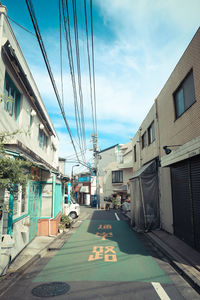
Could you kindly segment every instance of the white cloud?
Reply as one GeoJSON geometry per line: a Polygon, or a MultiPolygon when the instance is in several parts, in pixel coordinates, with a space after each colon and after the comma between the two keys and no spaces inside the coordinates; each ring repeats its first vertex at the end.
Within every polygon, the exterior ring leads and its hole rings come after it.
{"type": "MultiPolygon", "coordinates": [[[[99,133],[99,140],[102,148],[112,145],[118,137],[118,143],[129,139],[129,136],[134,134],[145,117],[176,64],[199,26],[199,14],[200,4],[199,0],[184,1],[180,0],[168,0],[164,1],[156,0],[140,0],[136,1],[130,0],[96,0],[94,4],[98,6],[98,10],[104,20],[104,24],[113,32],[113,37],[108,37],[97,36],[94,28],[96,84],[97,114],[99,133]],[[116,137],[112,141],[111,136],[116,137]]],[[[25,42],[23,39],[23,47],[35,79],[49,112],[53,113],[54,127],[59,131],[65,126],[56,116],[60,111],[46,69],[39,53],[34,37],[27,38],[25,42]]],[[[60,92],[59,55],[57,34],[52,29],[50,33],[45,32],[44,40],[57,84],[60,92]]],[[[65,57],[64,81],[65,109],[71,129],[77,128],[74,118],[74,104],[72,88],[67,59],[65,57]]],[[[82,86],[84,98],[84,109],[86,130],[91,133],[92,129],[90,97],[88,72],[85,68],[87,63],[82,61],[82,86]]],[[[60,139],[60,155],[67,155],[74,152],[67,135],[59,132],[60,139]]],[[[85,41],[81,34],[82,39],[80,43],[81,57],[86,54],[85,41]]]]}

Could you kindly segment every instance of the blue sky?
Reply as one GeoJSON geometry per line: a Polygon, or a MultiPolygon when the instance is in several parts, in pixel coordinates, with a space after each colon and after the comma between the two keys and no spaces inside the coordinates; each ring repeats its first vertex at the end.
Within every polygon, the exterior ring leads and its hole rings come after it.
{"type": "MultiPolygon", "coordinates": [[[[129,141],[129,137],[133,137],[139,126],[145,117],[153,103],[199,26],[200,0],[194,0],[134,0],[93,0],[94,18],[95,73],[96,83],[97,113],[99,144],[101,150],[118,143],[125,143],[129,141]]],[[[59,153],[61,157],[68,157],[74,154],[67,131],[64,125],[56,99],[54,95],[36,38],[11,22],[14,31],[37,84],[44,102],[51,117],[60,140],[60,148],[59,153]]],[[[60,88],[59,43],[58,18],[58,1],[37,0],[33,1],[38,22],[50,62],[59,90],[60,88]]],[[[82,83],[84,95],[84,109],[87,144],[88,149],[92,148],[90,141],[90,135],[92,131],[91,110],[89,96],[89,83],[86,56],[86,39],[83,24],[83,0],[77,0],[79,13],[80,54],[82,75],[82,83]]],[[[75,139],[76,137],[72,88],[66,50],[64,57],[65,112],[70,126],[75,139]]],[[[3,4],[7,6],[9,16],[26,28],[34,32],[25,1],[17,0],[17,6],[13,0],[2,0],[3,4]]],[[[89,160],[92,154],[89,150],[86,155],[89,160]]],[[[67,168],[69,174],[71,170],[70,164],[67,168]]],[[[82,169],[77,167],[77,172],[82,169]]]]}

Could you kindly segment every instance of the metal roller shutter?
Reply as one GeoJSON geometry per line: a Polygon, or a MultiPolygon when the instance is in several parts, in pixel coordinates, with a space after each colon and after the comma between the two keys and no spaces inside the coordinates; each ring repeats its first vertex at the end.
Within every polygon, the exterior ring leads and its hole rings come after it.
{"type": "Polygon", "coordinates": [[[200,250],[200,157],[198,156],[193,158],[192,158],[190,162],[191,166],[190,171],[191,169],[191,188],[192,194],[193,212],[194,226],[195,244],[195,248],[198,250],[200,250]]]}
{"type": "Polygon", "coordinates": [[[190,183],[190,165],[188,159],[187,161],[183,161],[175,164],[171,166],[171,175],[172,189],[173,209],[174,231],[175,235],[193,247],[195,246],[194,243],[193,219],[193,214],[190,183]]]}

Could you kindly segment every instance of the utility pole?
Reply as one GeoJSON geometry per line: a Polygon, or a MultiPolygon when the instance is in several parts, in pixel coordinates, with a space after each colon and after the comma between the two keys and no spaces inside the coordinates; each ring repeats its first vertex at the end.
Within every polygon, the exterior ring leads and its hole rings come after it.
{"type": "Polygon", "coordinates": [[[100,205],[99,189],[98,174],[98,162],[99,158],[98,149],[98,139],[97,135],[93,134],[91,134],[91,138],[93,145],[93,154],[95,166],[96,185],[96,202],[97,200],[96,208],[98,209],[100,205]]]}
{"type": "Polygon", "coordinates": [[[72,166],[71,177],[72,191],[73,193],[74,191],[74,181],[73,178],[74,180],[73,176],[74,178],[73,172],[73,168],[79,166],[79,164],[75,165],[72,166]]]}

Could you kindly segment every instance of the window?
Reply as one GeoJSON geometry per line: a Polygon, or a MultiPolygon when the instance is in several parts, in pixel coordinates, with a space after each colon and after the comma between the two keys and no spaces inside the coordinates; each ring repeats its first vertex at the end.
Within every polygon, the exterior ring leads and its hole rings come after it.
{"type": "Polygon", "coordinates": [[[39,133],[38,137],[39,141],[39,145],[42,149],[47,148],[47,143],[48,139],[46,133],[45,135],[44,131],[39,128],[39,133]]]}
{"type": "Polygon", "coordinates": [[[16,218],[22,216],[23,214],[27,212],[27,200],[28,202],[27,188],[26,186],[22,186],[18,184],[15,184],[13,190],[14,199],[13,208],[13,214],[14,218],[16,218]]]}
{"type": "Polygon", "coordinates": [[[180,117],[195,101],[194,82],[193,76],[193,72],[191,70],[179,87],[174,93],[173,95],[174,97],[175,111],[176,119],[180,117]]]}
{"type": "Polygon", "coordinates": [[[121,171],[112,171],[112,183],[123,183],[123,171],[119,170],[121,171]]]}
{"type": "Polygon", "coordinates": [[[33,117],[34,116],[30,115],[30,121],[29,125],[31,128],[33,121],[33,117]]]}
{"type": "Polygon", "coordinates": [[[3,97],[4,101],[4,108],[9,114],[11,116],[15,118],[15,120],[17,120],[19,115],[20,105],[20,94],[15,85],[7,73],[6,72],[5,78],[4,93],[3,97]]]}
{"type": "Polygon", "coordinates": [[[148,145],[150,145],[155,139],[155,131],[154,120],[149,127],[148,130],[148,145]]]}
{"type": "Polygon", "coordinates": [[[135,163],[137,159],[136,152],[136,145],[134,145],[134,161],[135,163]]]}
{"type": "Polygon", "coordinates": [[[145,132],[142,136],[142,149],[147,146],[147,133],[145,132]]]}

